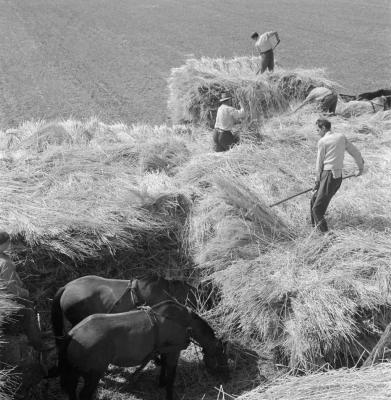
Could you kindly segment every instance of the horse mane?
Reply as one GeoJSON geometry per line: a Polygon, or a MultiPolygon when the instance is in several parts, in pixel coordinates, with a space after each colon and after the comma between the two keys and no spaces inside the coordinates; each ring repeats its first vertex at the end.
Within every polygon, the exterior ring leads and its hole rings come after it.
{"type": "Polygon", "coordinates": [[[196,313],[193,310],[189,309],[189,310],[191,317],[198,321],[202,325],[202,329],[212,336],[214,339],[215,337],[215,333],[212,327],[208,324],[206,320],[201,317],[196,313]]]}
{"type": "Polygon", "coordinates": [[[158,280],[161,278],[160,275],[155,272],[147,272],[141,275],[136,276],[135,279],[140,280],[144,280],[148,282],[153,282],[158,280]]]}
{"type": "Polygon", "coordinates": [[[183,305],[174,299],[169,299],[160,302],[150,307],[153,311],[156,308],[165,304],[169,304],[170,303],[179,307],[186,310],[190,317],[191,318],[195,320],[201,325],[201,329],[207,334],[211,336],[212,338],[216,338],[215,333],[212,327],[208,324],[206,320],[201,317],[195,312],[190,308],[183,305]]]}
{"type": "Polygon", "coordinates": [[[148,272],[134,278],[138,280],[143,280],[147,282],[147,283],[151,283],[157,281],[162,280],[168,283],[169,284],[181,284],[186,287],[187,287],[192,290],[193,290],[197,289],[185,281],[180,279],[169,279],[162,276],[155,272],[148,272]]]}
{"type": "Polygon", "coordinates": [[[149,307],[152,309],[153,309],[168,303],[171,303],[180,307],[183,308],[187,309],[187,307],[186,307],[177,301],[178,300],[172,299],[166,299],[168,300],[164,300],[149,307]]]}

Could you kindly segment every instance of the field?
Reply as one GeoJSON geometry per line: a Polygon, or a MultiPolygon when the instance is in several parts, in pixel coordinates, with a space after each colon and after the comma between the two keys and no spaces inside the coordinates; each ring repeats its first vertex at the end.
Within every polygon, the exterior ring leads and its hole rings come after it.
{"type": "Polygon", "coordinates": [[[329,77],[343,85],[342,92],[357,93],[390,86],[391,43],[391,12],[388,0],[334,0],[323,2],[315,0],[244,1],[224,0],[142,0],[30,0],[0,0],[0,128],[10,127],[30,119],[83,118],[94,115],[104,122],[137,122],[160,123],[167,121],[166,106],[167,95],[166,80],[172,67],[180,66],[188,56],[228,57],[253,54],[253,47],[249,36],[253,30],[264,31],[274,29],[280,31],[281,43],[276,52],[277,62],[285,68],[303,67],[308,68],[322,67],[327,69],[329,77]]]}

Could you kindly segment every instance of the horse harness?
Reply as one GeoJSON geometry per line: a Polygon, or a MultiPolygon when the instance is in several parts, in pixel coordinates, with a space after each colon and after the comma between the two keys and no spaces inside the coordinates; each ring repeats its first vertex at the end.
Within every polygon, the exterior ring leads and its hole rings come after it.
{"type": "Polygon", "coordinates": [[[114,309],[117,306],[121,303],[125,296],[126,296],[128,292],[130,295],[131,300],[135,307],[136,307],[142,303],[140,297],[137,292],[137,280],[135,279],[133,280],[129,280],[127,286],[125,290],[120,297],[119,297],[108,311],[107,313],[111,313],[114,309]]]}

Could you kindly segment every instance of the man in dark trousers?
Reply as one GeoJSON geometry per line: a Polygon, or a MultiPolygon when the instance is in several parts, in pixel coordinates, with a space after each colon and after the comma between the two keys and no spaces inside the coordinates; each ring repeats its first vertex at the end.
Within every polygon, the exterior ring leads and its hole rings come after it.
{"type": "Polygon", "coordinates": [[[219,101],[221,105],[218,107],[213,138],[214,142],[214,148],[216,152],[221,152],[229,150],[235,144],[239,143],[240,137],[232,133],[232,130],[235,124],[241,120],[245,115],[245,111],[241,102],[240,105],[240,110],[238,110],[232,106],[232,98],[228,93],[223,93],[219,101]]]}
{"type": "Polygon", "coordinates": [[[273,36],[278,44],[280,40],[277,31],[269,31],[271,32],[266,32],[261,35],[255,32],[251,35],[251,39],[255,40],[255,47],[258,51],[261,56],[261,67],[258,72],[264,73],[267,68],[271,73],[274,69],[274,50],[273,52],[274,47],[272,40],[273,36]]]}
{"type": "Polygon", "coordinates": [[[321,232],[328,232],[328,227],[324,217],[329,203],[340,187],[342,180],[342,173],[345,150],[354,158],[359,170],[356,176],[363,174],[364,161],[359,150],[341,133],[331,132],[331,124],[329,120],[321,118],[316,121],[318,135],[322,138],[318,141],[318,149],[316,165],[316,179],[313,196],[311,200],[311,220],[312,226],[317,228],[321,232]]]}

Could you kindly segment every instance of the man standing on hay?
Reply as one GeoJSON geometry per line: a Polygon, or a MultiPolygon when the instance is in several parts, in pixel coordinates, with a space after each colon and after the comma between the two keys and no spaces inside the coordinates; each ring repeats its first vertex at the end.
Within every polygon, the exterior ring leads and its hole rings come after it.
{"type": "Polygon", "coordinates": [[[232,106],[232,98],[228,93],[223,93],[221,98],[219,101],[221,105],[219,107],[217,111],[216,119],[213,138],[214,142],[214,148],[216,152],[221,152],[229,150],[234,145],[239,143],[240,138],[238,134],[234,135],[232,132],[234,125],[245,116],[245,111],[242,103],[240,101],[240,110],[238,110],[232,106]]]}
{"type": "Polygon", "coordinates": [[[274,69],[274,48],[279,44],[280,40],[277,31],[271,31],[259,35],[256,31],[251,35],[251,39],[255,40],[255,47],[258,51],[261,57],[261,68],[258,70],[257,75],[260,71],[261,75],[267,68],[271,73],[274,69]],[[273,44],[273,40],[277,40],[275,44],[273,44]]]}
{"type": "Polygon", "coordinates": [[[316,122],[318,136],[322,137],[318,140],[318,149],[316,165],[316,181],[313,189],[314,193],[311,199],[311,222],[312,226],[317,228],[320,232],[324,233],[328,231],[328,227],[324,217],[328,206],[332,198],[341,186],[344,156],[345,150],[353,157],[359,169],[357,176],[363,174],[364,165],[364,161],[359,150],[341,133],[331,132],[331,125],[330,121],[324,118],[319,118],[316,122]]]}

